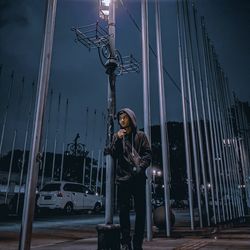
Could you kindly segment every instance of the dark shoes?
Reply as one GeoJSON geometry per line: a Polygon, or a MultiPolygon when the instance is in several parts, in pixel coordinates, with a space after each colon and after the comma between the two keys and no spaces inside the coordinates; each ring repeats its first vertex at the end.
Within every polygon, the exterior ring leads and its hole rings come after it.
{"type": "MultiPolygon", "coordinates": [[[[131,245],[126,244],[122,245],[122,246],[121,250],[132,250],[132,249],[131,245]]],[[[141,247],[133,247],[133,250],[143,250],[143,248],[141,247]]]]}
{"type": "Polygon", "coordinates": [[[134,246],[133,249],[134,250],[143,250],[143,248],[142,247],[138,247],[134,246]]]}
{"type": "Polygon", "coordinates": [[[132,250],[132,249],[131,245],[127,244],[123,244],[121,250],[132,250]]]}
{"type": "Polygon", "coordinates": [[[143,239],[141,240],[134,239],[136,238],[134,236],[133,243],[133,250],[143,250],[142,246],[143,242],[143,239]]]}

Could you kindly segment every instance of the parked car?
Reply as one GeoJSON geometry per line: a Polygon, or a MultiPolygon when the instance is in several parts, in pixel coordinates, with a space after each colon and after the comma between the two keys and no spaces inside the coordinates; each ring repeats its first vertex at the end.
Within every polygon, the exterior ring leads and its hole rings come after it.
{"type": "Polygon", "coordinates": [[[72,182],[50,182],[43,187],[39,193],[39,196],[37,201],[38,209],[63,209],[66,214],[71,214],[73,211],[86,209],[88,210],[92,210],[99,213],[103,206],[102,203],[102,197],[101,197],[93,191],[87,187],[81,184],[72,182]]]}

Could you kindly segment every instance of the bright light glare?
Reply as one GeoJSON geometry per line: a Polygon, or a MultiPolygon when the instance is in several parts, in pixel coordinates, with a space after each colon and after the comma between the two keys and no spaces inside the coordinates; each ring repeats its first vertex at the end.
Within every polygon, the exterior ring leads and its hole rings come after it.
{"type": "Polygon", "coordinates": [[[100,3],[100,7],[99,16],[103,19],[107,20],[109,15],[109,7],[111,0],[102,0],[98,3],[100,3]]]}
{"type": "Polygon", "coordinates": [[[161,171],[157,171],[157,175],[160,176],[161,176],[162,172],[161,171]]]}
{"type": "Polygon", "coordinates": [[[110,2],[110,0],[102,0],[102,5],[107,6],[109,6],[110,2]]]}
{"type": "Polygon", "coordinates": [[[103,10],[102,12],[104,16],[108,16],[109,14],[109,10],[103,10]]]}

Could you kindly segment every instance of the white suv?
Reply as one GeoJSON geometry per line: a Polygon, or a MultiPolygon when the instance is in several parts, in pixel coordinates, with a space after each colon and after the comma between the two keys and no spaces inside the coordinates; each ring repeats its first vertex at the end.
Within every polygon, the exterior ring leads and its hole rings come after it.
{"type": "Polygon", "coordinates": [[[38,208],[43,209],[47,208],[50,209],[64,209],[65,213],[69,214],[73,212],[73,210],[77,210],[88,209],[98,212],[102,209],[103,206],[102,201],[102,197],[98,196],[95,192],[91,190],[87,187],[78,183],[70,182],[50,182],[43,187],[39,193],[39,197],[37,201],[38,208]]]}

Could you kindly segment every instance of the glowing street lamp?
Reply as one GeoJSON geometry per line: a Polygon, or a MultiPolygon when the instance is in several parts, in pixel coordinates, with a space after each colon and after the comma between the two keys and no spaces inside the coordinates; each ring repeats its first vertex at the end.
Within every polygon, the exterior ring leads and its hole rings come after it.
{"type": "Polygon", "coordinates": [[[162,175],[162,171],[160,170],[154,169],[152,170],[153,182],[153,190],[154,188],[153,192],[155,193],[156,180],[156,176],[160,177],[162,175]]]}
{"type": "Polygon", "coordinates": [[[161,176],[162,174],[162,173],[159,169],[157,172],[157,176],[161,176]]]}
{"type": "Polygon", "coordinates": [[[109,12],[109,7],[111,0],[99,0],[99,14],[100,18],[101,18],[107,21],[108,20],[109,12]]]}

